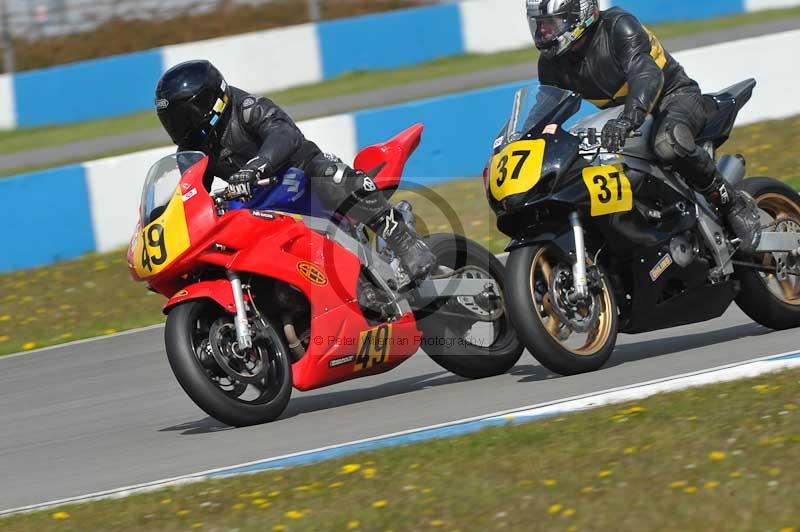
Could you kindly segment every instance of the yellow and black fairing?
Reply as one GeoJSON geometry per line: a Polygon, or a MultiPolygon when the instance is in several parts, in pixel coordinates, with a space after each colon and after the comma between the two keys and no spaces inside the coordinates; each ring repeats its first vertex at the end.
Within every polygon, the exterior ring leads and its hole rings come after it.
{"type": "MultiPolygon", "coordinates": [[[[588,252],[593,257],[601,250],[599,261],[611,273],[620,309],[620,330],[624,332],[642,332],[702,321],[721,315],[736,295],[736,286],[731,283],[708,284],[711,263],[704,258],[698,234],[698,220],[693,191],[681,181],[663,173],[650,161],[636,161],[623,157],[612,163],[595,164],[580,155],[580,140],[552,120],[567,114],[563,109],[547,116],[516,141],[502,144],[495,149],[488,175],[487,197],[498,218],[498,228],[512,239],[506,251],[537,245],[549,245],[554,254],[569,263],[574,262],[576,244],[568,215],[576,210],[580,213],[588,252]],[[530,186],[497,186],[503,165],[509,169],[522,168],[539,172],[532,176],[518,175],[517,180],[530,186]],[[602,191],[592,177],[612,177],[617,178],[613,192],[621,193],[606,205],[601,202],[602,191]],[[677,237],[695,257],[684,263],[664,259],[672,253],[677,237]]],[[[509,181],[514,173],[510,169],[505,175],[509,181]]],[[[568,107],[575,103],[563,102],[568,107]]]]}

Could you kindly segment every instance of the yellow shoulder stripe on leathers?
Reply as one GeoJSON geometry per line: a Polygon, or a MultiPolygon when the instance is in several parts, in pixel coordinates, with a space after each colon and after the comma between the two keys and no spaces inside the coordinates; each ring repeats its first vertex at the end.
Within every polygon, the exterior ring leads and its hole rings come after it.
{"type": "MultiPolygon", "coordinates": [[[[649,36],[651,47],[650,55],[661,70],[663,70],[667,62],[666,54],[664,49],[658,38],[649,29],[645,28],[649,36]]],[[[589,100],[591,103],[600,108],[604,108],[610,104],[615,102],[619,99],[627,96],[629,92],[629,86],[627,82],[614,94],[613,99],[589,100]]]]}

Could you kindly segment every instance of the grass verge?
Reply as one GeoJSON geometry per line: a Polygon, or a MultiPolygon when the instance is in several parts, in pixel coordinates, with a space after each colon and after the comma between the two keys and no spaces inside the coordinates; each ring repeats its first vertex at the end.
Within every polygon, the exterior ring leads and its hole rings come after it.
{"type": "MultiPolygon", "coordinates": [[[[164,320],[160,310],[164,299],[146,291],[144,286],[129,281],[124,251],[101,255],[93,255],[47,267],[0,275],[0,355],[21,351],[158,323],[164,320]]],[[[495,229],[495,220],[486,200],[482,179],[456,180],[433,188],[459,216],[456,224],[446,218],[438,206],[416,191],[401,191],[395,199],[408,199],[414,206],[421,232],[457,232],[465,234],[496,253],[503,250],[509,239],[495,229]]],[[[800,152],[785,147],[800,145],[800,115],[788,119],[761,123],[736,129],[724,151],[728,153],[744,153],[748,160],[749,175],[769,175],[782,178],[800,190],[800,152]]]]}
{"type": "Polygon", "coordinates": [[[796,493],[800,480],[800,369],[748,380],[709,386],[539,422],[495,428],[467,436],[364,453],[314,465],[183,486],[119,500],[103,501],[3,519],[0,524],[5,531],[184,530],[295,531],[344,530],[643,530],[662,529],[691,531],[734,530],[794,531],[800,522],[796,493]]]}
{"type": "MultiPolygon", "coordinates": [[[[531,48],[509,51],[492,54],[469,54],[440,59],[412,67],[393,70],[348,73],[333,79],[270,94],[271,98],[283,105],[299,103],[357,93],[419,81],[442,78],[455,75],[518,64],[535,60],[538,52],[531,48]]],[[[116,134],[160,126],[154,113],[148,112],[121,117],[86,122],[70,125],[22,129],[0,133],[0,154],[13,153],[116,134]]],[[[653,25],[652,29],[663,39],[724,29],[800,16],[800,7],[784,9],[770,10],[699,21],[661,24],[653,25]]]]}

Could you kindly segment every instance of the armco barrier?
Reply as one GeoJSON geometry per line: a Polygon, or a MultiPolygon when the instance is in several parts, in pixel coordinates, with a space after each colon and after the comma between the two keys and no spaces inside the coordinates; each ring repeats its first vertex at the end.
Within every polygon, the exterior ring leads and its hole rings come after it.
{"type": "MultiPolygon", "coordinates": [[[[232,84],[258,92],[267,92],[322,80],[353,70],[385,69],[411,65],[441,57],[465,53],[488,53],[531,46],[529,30],[524,15],[524,0],[464,0],[456,2],[313,24],[302,25],[167,47],[148,51],[21,73],[11,78],[0,77],[0,129],[67,123],[151,110],[153,89],[160,74],[166,69],[186,59],[207,58],[218,64],[232,84]],[[55,101],[60,105],[43,104],[55,101]]],[[[617,5],[631,10],[645,22],[661,22],[671,20],[690,20],[800,4],[800,0],[719,0],[700,2],[693,0],[601,0],[601,6],[617,5]]]]}
{"type": "MultiPolygon", "coordinates": [[[[149,166],[174,148],[162,148],[75,166],[0,180],[0,197],[12,199],[7,208],[0,210],[0,225],[9,229],[11,243],[0,257],[0,272],[25,268],[79,255],[88,251],[109,251],[125,244],[135,224],[140,190],[149,166]]],[[[429,185],[459,176],[474,176],[480,174],[492,143],[511,107],[513,93],[522,83],[501,86],[372,110],[302,122],[300,128],[325,151],[334,153],[351,162],[359,147],[383,141],[416,122],[425,122],[426,128],[421,145],[408,164],[406,174],[409,181],[429,185]]],[[[749,77],[754,77],[760,82],[752,99],[740,116],[739,124],[800,114],[800,99],[785,98],[800,84],[800,72],[784,67],[792,62],[800,30],[752,40],[743,40],[677,53],[676,57],[707,91],[714,91],[749,77]],[[766,56],[758,52],[765,49],[773,51],[766,56]]],[[[584,113],[593,109],[586,103],[584,113]]]]}

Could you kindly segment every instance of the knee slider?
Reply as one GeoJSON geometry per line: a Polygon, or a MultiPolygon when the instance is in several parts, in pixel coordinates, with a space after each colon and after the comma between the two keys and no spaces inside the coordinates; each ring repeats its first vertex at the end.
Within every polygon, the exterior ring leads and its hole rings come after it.
{"type": "Polygon", "coordinates": [[[656,136],[654,144],[654,149],[658,157],[663,161],[670,162],[680,158],[685,158],[695,151],[696,147],[694,136],[690,128],[686,125],[682,123],[672,123],[666,125],[656,136]]]}

